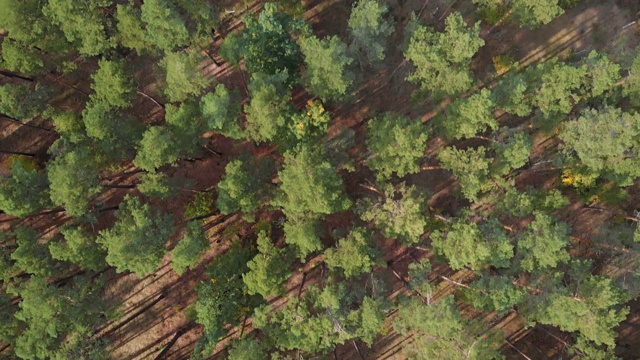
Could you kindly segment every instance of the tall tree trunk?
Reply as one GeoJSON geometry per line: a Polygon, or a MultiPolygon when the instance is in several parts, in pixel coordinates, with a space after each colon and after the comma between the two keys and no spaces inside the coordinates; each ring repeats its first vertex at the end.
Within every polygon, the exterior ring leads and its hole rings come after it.
{"type": "Polygon", "coordinates": [[[20,79],[26,81],[32,82],[35,80],[32,78],[23,76],[16,73],[11,72],[3,70],[0,70],[0,75],[2,75],[11,78],[15,78],[20,79]]]}
{"type": "Polygon", "coordinates": [[[22,152],[16,151],[4,150],[0,150],[0,153],[16,155],[20,155],[32,157],[35,157],[39,154],[33,153],[22,152]]]}
{"type": "Polygon", "coordinates": [[[101,186],[108,188],[116,188],[131,189],[136,187],[136,184],[125,185],[113,184],[104,184],[101,186]]]}
{"type": "Polygon", "coordinates": [[[180,328],[182,329],[178,330],[171,340],[170,342],[165,345],[163,350],[153,359],[155,360],[162,360],[166,359],[169,351],[172,347],[182,335],[186,332],[186,328],[180,328]]]}
{"type": "MultiPolygon", "coordinates": [[[[114,332],[119,329],[123,327],[148,310],[160,301],[165,298],[166,294],[162,293],[160,296],[130,316],[126,318],[123,322],[110,329],[101,336],[103,336],[114,332]]],[[[99,329],[93,332],[95,334],[99,333],[103,329],[99,329]]]]}
{"type": "Polygon", "coordinates": [[[36,125],[34,125],[27,123],[6,115],[7,114],[0,114],[0,119],[3,119],[7,120],[20,124],[20,125],[29,127],[43,130],[47,131],[51,131],[51,129],[43,127],[36,125]]]}

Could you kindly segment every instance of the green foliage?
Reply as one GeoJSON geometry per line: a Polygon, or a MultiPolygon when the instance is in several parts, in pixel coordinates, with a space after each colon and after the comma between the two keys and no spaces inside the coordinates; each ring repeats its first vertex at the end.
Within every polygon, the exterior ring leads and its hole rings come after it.
{"type": "Polygon", "coordinates": [[[244,134],[240,125],[241,103],[240,93],[237,89],[233,91],[229,91],[222,83],[215,87],[214,92],[210,92],[203,96],[200,102],[200,107],[207,129],[210,130],[219,131],[222,135],[238,140],[244,138],[244,134]]]}
{"type": "Polygon", "coordinates": [[[375,265],[384,266],[385,264],[382,257],[382,251],[371,244],[372,233],[361,227],[352,229],[346,237],[339,240],[339,243],[336,249],[332,248],[326,250],[324,254],[324,260],[330,270],[340,269],[345,278],[353,278],[371,272],[375,265]]]}
{"type": "Polygon", "coordinates": [[[433,359],[500,359],[505,358],[498,352],[502,341],[494,331],[487,334],[486,324],[476,323],[464,319],[454,304],[453,296],[449,296],[433,304],[426,305],[416,298],[411,298],[400,303],[398,315],[393,324],[394,329],[402,335],[413,332],[415,341],[404,349],[405,355],[412,359],[422,360],[433,359]]]}
{"type": "Polygon", "coordinates": [[[501,314],[505,313],[511,309],[522,300],[526,293],[523,289],[513,284],[513,279],[508,276],[490,276],[486,275],[481,277],[470,285],[470,289],[465,292],[466,301],[476,308],[487,311],[495,311],[501,314]]]}
{"type": "Polygon", "coordinates": [[[206,341],[205,354],[210,354],[219,339],[226,333],[225,324],[236,325],[240,323],[244,315],[248,315],[256,305],[259,297],[247,295],[244,291],[244,284],[241,276],[248,271],[247,263],[253,255],[248,247],[243,248],[236,242],[231,245],[228,251],[216,257],[207,272],[210,279],[199,284],[197,288],[198,298],[195,304],[196,316],[196,322],[204,326],[204,336],[206,341]]]}
{"type": "Polygon", "coordinates": [[[99,146],[104,153],[115,159],[119,160],[124,158],[129,159],[133,152],[133,145],[141,138],[141,131],[140,124],[128,114],[125,113],[102,102],[89,102],[82,113],[83,121],[88,135],[98,141],[99,146]]]}
{"type": "Polygon", "coordinates": [[[99,102],[114,108],[125,108],[129,106],[135,93],[135,85],[130,74],[125,69],[125,65],[124,61],[118,60],[107,60],[103,58],[98,63],[99,67],[98,71],[91,76],[92,80],[91,88],[96,92],[89,97],[92,102],[99,102]]]}
{"type": "Polygon", "coordinates": [[[388,179],[395,173],[399,178],[409,174],[420,172],[420,161],[423,157],[428,137],[424,127],[420,121],[414,120],[401,116],[395,116],[388,113],[368,121],[368,132],[366,142],[367,146],[373,157],[367,162],[367,166],[374,171],[379,179],[388,179]]]}
{"type": "Polygon", "coordinates": [[[8,33],[8,37],[4,40],[13,39],[19,42],[25,46],[32,46],[40,48],[44,50],[57,53],[66,50],[67,46],[64,36],[58,27],[52,24],[51,20],[43,14],[43,2],[39,0],[0,0],[0,28],[5,29],[8,33]]]}
{"type": "Polygon", "coordinates": [[[285,291],[286,280],[290,277],[291,273],[290,269],[293,259],[286,249],[280,249],[274,246],[266,232],[260,232],[257,239],[258,253],[247,265],[250,271],[242,275],[249,295],[259,294],[265,298],[278,295],[282,295],[285,291]]]}
{"type": "Polygon", "coordinates": [[[108,0],[92,0],[79,2],[72,0],[49,0],[43,8],[42,11],[53,23],[58,25],[63,32],[68,42],[76,44],[76,48],[82,55],[93,56],[102,54],[107,50],[115,45],[113,40],[107,36],[108,28],[106,18],[102,13],[100,8],[107,6],[112,2],[108,0]]]}
{"type": "Polygon", "coordinates": [[[586,69],[585,87],[589,90],[589,95],[593,97],[598,96],[613,88],[620,79],[620,65],[613,63],[607,54],[598,53],[594,50],[582,61],[586,69]]]}
{"type": "Polygon", "coordinates": [[[280,183],[280,192],[277,198],[273,200],[273,204],[281,207],[287,217],[304,217],[319,214],[327,214],[348,210],[352,204],[351,200],[346,196],[342,179],[337,173],[335,168],[326,159],[326,155],[323,149],[313,149],[306,146],[297,149],[297,152],[287,152],[284,156],[284,168],[278,172],[280,183]]]}
{"type": "Polygon", "coordinates": [[[278,5],[271,3],[266,3],[262,12],[256,17],[244,17],[245,28],[238,35],[226,37],[220,51],[222,57],[233,64],[238,64],[240,59],[244,58],[247,69],[251,74],[260,73],[268,75],[273,75],[280,72],[295,74],[301,59],[299,45],[291,39],[291,33],[300,34],[306,30],[306,23],[302,20],[294,20],[291,16],[279,11],[278,5]]]}
{"type": "Polygon", "coordinates": [[[199,192],[194,195],[193,200],[185,206],[183,217],[186,219],[193,219],[197,217],[208,215],[215,211],[215,194],[211,192],[199,192]]]}
{"type": "Polygon", "coordinates": [[[140,277],[154,272],[161,262],[166,250],[165,244],[175,232],[173,219],[171,215],[161,213],[154,209],[148,204],[142,204],[139,198],[126,195],[115,214],[117,221],[111,229],[101,231],[96,241],[106,248],[108,253],[106,260],[109,265],[116,267],[116,272],[131,271],[140,277]]]}
{"type": "Polygon", "coordinates": [[[559,5],[559,0],[514,0],[512,3],[512,7],[513,15],[521,25],[525,25],[533,29],[550,22],[557,17],[564,13],[564,11],[559,5]]]}
{"type": "Polygon", "coordinates": [[[349,298],[349,290],[344,283],[335,283],[331,281],[321,289],[313,286],[302,299],[291,298],[285,307],[276,312],[265,306],[258,308],[254,319],[254,326],[262,330],[274,343],[276,347],[282,350],[298,349],[312,354],[325,353],[332,348],[351,339],[359,338],[368,343],[372,342],[384,322],[386,305],[384,301],[364,296],[359,297],[360,307],[354,307],[349,298]]]}
{"type": "Polygon", "coordinates": [[[154,197],[162,199],[168,198],[172,193],[174,189],[168,178],[166,174],[154,172],[149,172],[151,173],[146,173],[141,176],[139,184],[137,185],[137,189],[143,194],[150,197],[154,197]]]}
{"type": "Polygon", "coordinates": [[[509,75],[498,83],[493,92],[496,102],[496,107],[510,114],[511,114],[523,117],[531,114],[533,107],[532,100],[533,102],[532,93],[535,90],[533,85],[527,75],[528,74],[514,73],[509,75]]]}
{"type": "Polygon", "coordinates": [[[306,89],[313,95],[318,96],[324,100],[339,100],[345,97],[354,77],[348,66],[353,61],[347,54],[347,46],[336,36],[321,40],[314,36],[299,38],[298,43],[304,57],[305,68],[302,75],[303,82],[306,89]]]}
{"type": "Polygon", "coordinates": [[[141,19],[141,10],[133,4],[129,3],[127,4],[117,4],[115,18],[117,22],[117,38],[119,43],[128,48],[133,49],[140,55],[150,50],[151,46],[147,41],[144,25],[141,19]]]}
{"type": "Polygon", "coordinates": [[[49,185],[46,174],[36,169],[31,169],[25,165],[22,161],[14,161],[11,166],[11,178],[0,178],[0,209],[6,213],[13,216],[22,217],[35,213],[52,205],[49,196],[49,185]]]}
{"type": "Polygon", "coordinates": [[[106,266],[105,259],[106,253],[96,242],[96,237],[88,233],[79,226],[64,225],[60,230],[63,239],[57,239],[49,243],[48,247],[52,257],[56,259],[70,262],[78,265],[84,269],[96,271],[103,270],[106,266]]]}
{"type": "Polygon", "coordinates": [[[15,261],[15,267],[27,273],[44,277],[53,275],[54,271],[54,263],[45,244],[40,243],[38,232],[30,228],[20,227],[14,231],[15,239],[18,247],[11,254],[11,259],[15,261]]]}
{"type": "Polygon", "coordinates": [[[67,111],[52,111],[47,114],[47,116],[51,117],[55,131],[63,137],[67,139],[72,143],[76,144],[80,143],[87,138],[86,130],[84,124],[80,116],[73,112],[67,111]]]}
{"type": "Polygon", "coordinates": [[[511,264],[511,259],[514,255],[513,246],[507,232],[499,221],[493,218],[481,224],[469,221],[469,214],[465,214],[454,223],[446,234],[438,230],[434,231],[431,235],[432,245],[436,253],[445,256],[450,267],[454,270],[458,270],[468,266],[477,271],[490,266],[501,268],[508,268],[511,264]]]}
{"type": "Polygon", "coordinates": [[[570,150],[574,151],[582,163],[595,172],[608,173],[623,186],[631,184],[640,174],[637,157],[628,155],[640,146],[637,139],[640,132],[640,115],[628,113],[616,108],[607,107],[601,110],[591,109],[585,110],[577,121],[567,123],[560,136],[570,150]]]}
{"type": "Polygon", "coordinates": [[[468,28],[461,14],[454,11],[445,21],[445,32],[438,33],[422,25],[412,24],[413,30],[410,34],[408,46],[404,55],[415,64],[416,70],[407,79],[420,85],[421,89],[430,93],[437,97],[454,95],[469,89],[473,82],[473,75],[468,69],[471,59],[480,47],[485,44],[479,35],[480,30],[478,22],[473,28],[468,28]]]}
{"type": "Polygon", "coordinates": [[[197,103],[193,102],[183,102],[179,105],[167,104],[165,107],[165,120],[167,127],[170,131],[173,138],[174,145],[181,157],[191,157],[196,155],[200,150],[204,142],[202,135],[202,117],[197,103]]]}
{"type": "Polygon", "coordinates": [[[293,109],[290,103],[291,97],[290,91],[285,84],[287,82],[288,76],[286,72],[279,72],[273,75],[253,74],[248,87],[251,97],[249,104],[245,106],[246,120],[247,118],[246,131],[248,136],[257,142],[270,141],[275,139],[291,115],[293,109]]]}
{"type": "Polygon", "coordinates": [[[187,268],[191,268],[199,262],[202,255],[209,247],[209,242],[199,221],[189,221],[186,226],[183,235],[173,250],[172,255],[172,267],[178,275],[182,275],[187,268]]]}
{"type": "Polygon", "coordinates": [[[16,340],[13,348],[17,356],[24,359],[47,359],[60,360],[74,358],[82,358],[75,356],[92,353],[91,349],[98,350],[91,359],[102,360],[106,351],[99,342],[87,340],[91,337],[93,330],[100,321],[100,315],[108,310],[101,299],[103,282],[99,278],[97,281],[89,275],[74,278],[73,286],[59,287],[48,283],[44,277],[31,277],[29,281],[23,283],[16,287],[10,288],[8,292],[19,296],[22,300],[19,304],[20,309],[15,315],[16,319],[23,323],[22,330],[16,340]]]}
{"type": "Polygon", "coordinates": [[[470,138],[488,129],[495,130],[498,128],[498,124],[492,113],[495,103],[492,97],[491,91],[487,89],[483,89],[478,92],[465,99],[457,99],[450,105],[446,107],[444,119],[442,120],[443,124],[444,133],[447,138],[453,139],[470,138]]]}
{"type": "Polygon", "coordinates": [[[283,145],[288,148],[294,148],[299,144],[303,146],[306,144],[313,146],[322,141],[322,139],[327,133],[327,129],[331,121],[329,113],[325,111],[324,107],[320,101],[309,100],[306,105],[306,111],[302,111],[291,115],[286,129],[285,140],[283,145]]]}
{"type": "Polygon", "coordinates": [[[517,132],[510,137],[506,142],[497,142],[493,144],[493,146],[498,156],[499,162],[498,166],[494,168],[493,173],[499,175],[506,175],[511,171],[520,168],[526,164],[529,160],[530,155],[534,145],[531,136],[524,132],[517,132]]]}
{"type": "Polygon", "coordinates": [[[35,90],[28,85],[24,84],[19,85],[13,84],[0,85],[0,114],[2,114],[18,120],[30,120],[39,115],[43,112],[46,104],[45,97],[46,95],[42,88],[36,86],[35,90]]]}
{"type": "Polygon", "coordinates": [[[289,219],[283,224],[286,243],[295,246],[300,259],[304,260],[308,254],[323,248],[321,240],[319,236],[319,219],[311,217],[309,218],[299,218],[289,219]]]}
{"type": "Polygon", "coordinates": [[[97,194],[101,192],[101,187],[99,179],[99,168],[96,157],[92,156],[92,151],[87,148],[78,148],[48,162],[47,167],[47,172],[50,185],[50,194],[51,200],[54,204],[63,206],[67,214],[75,217],[79,217],[85,214],[90,203],[97,194]]]}
{"type": "Polygon", "coordinates": [[[566,207],[570,202],[568,198],[562,195],[561,191],[554,189],[547,191],[529,188],[524,192],[519,192],[516,188],[510,187],[505,192],[497,205],[499,211],[510,216],[521,217],[525,217],[531,214],[536,210],[544,212],[552,212],[566,207]]]}
{"type": "Polygon", "coordinates": [[[371,63],[384,60],[384,53],[388,39],[394,29],[394,22],[390,19],[384,19],[388,11],[387,5],[379,2],[378,0],[359,0],[353,7],[348,21],[348,25],[352,38],[352,42],[350,47],[356,55],[355,57],[362,63],[371,63]]]}
{"type": "Polygon", "coordinates": [[[576,295],[559,293],[551,294],[537,315],[536,320],[541,323],[557,326],[564,331],[579,332],[582,337],[599,345],[615,346],[615,339],[617,335],[614,330],[629,314],[629,307],[619,308],[626,300],[621,291],[614,286],[611,279],[599,276],[590,276],[578,286],[576,295]]]}
{"type": "Polygon", "coordinates": [[[584,67],[578,68],[564,64],[555,62],[538,64],[535,70],[541,73],[541,85],[535,99],[535,103],[546,118],[551,118],[555,116],[569,114],[575,103],[579,101],[579,91],[582,87],[586,71],[584,67]]]}
{"type": "Polygon", "coordinates": [[[568,261],[570,257],[565,248],[570,242],[569,234],[571,229],[565,222],[555,222],[550,216],[536,211],[534,220],[528,225],[526,229],[519,233],[517,237],[517,244],[518,254],[521,259],[520,265],[522,269],[529,272],[542,271],[555,267],[560,263],[568,261]]]}
{"type": "Polygon", "coordinates": [[[443,168],[452,172],[454,177],[459,181],[461,191],[465,198],[471,201],[477,201],[480,193],[487,191],[493,186],[489,177],[491,163],[492,159],[486,157],[486,149],[482,146],[475,149],[472,148],[464,150],[460,150],[454,146],[443,149],[438,155],[438,158],[443,168]]]}
{"type": "Polygon", "coordinates": [[[41,73],[45,71],[45,64],[41,52],[34,48],[6,38],[2,43],[2,51],[3,67],[5,67],[9,70],[32,75],[41,73]]]}
{"type": "Polygon", "coordinates": [[[625,81],[623,85],[623,94],[630,99],[629,100],[633,106],[638,107],[640,106],[640,49],[639,49],[634,59],[630,69],[628,70],[629,74],[625,81]]]}
{"type": "Polygon", "coordinates": [[[133,164],[147,171],[154,171],[161,166],[169,164],[172,165],[176,163],[180,156],[180,149],[176,147],[173,138],[171,131],[167,127],[157,126],[150,126],[144,133],[138,149],[137,154],[133,161],[133,164]]]}
{"type": "Polygon", "coordinates": [[[264,359],[268,359],[268,355],[267,350],[265,344],[259,341],[252,337],[242,337],[244,338],[234,340],[228,352],[228,360],[245,360],[264,359]]]}
{"type": "Polygon", "coordinates": [[[375,199],[365,199],[359,205],[361,217],[364,221],[372,221],[385,237],[398,239],[409,245],[419,243],[422,235],[429,224],[429,218],[427,214],[427,195],[414,186],[408,187],[403,183],[395,188],[391,185],[387,185],[382,188],[381,198],[375,199]]]}
{"type": "Polygon", "coordinates": [[[270,196],[271,191],[270,187],[273,170],[271,164],[267,161],[246,156],[238,160],[233,160],[227,164],[224,175],[218,185],[218,195],[216,203],[219,210],[224,214],[230,214],[239,210],[246,214],[250,214],[254,212],[266,203],[266,199],[270,196]]]}
{"type": "Polygon", "coordinates": [[[176,52],[167,52],[164,57],[160,62],[160,66],[166,73],[164,93],[171,102],[178,102],[186,100],[191,96],[197,96],[208,85],[208,81],[198,68],[200,57],[197,53],[189,54],[182,51],[176,52]]]}
{"type": "MultiPolygon", "coordinates": [[[[189,34],[184,21],[180,16],[178,10],[172,1],[164,0],[145,0],[141,7],[141,19],[145,24],[146,29],[145,38],[146,41],[163,50],[169,52],[175,48],[189,43],[189,34]]],[[[167,53],[171,55],[177,53],[167,53]]],[[[181,101],[177,98],[175,101],[181,101]]]]}

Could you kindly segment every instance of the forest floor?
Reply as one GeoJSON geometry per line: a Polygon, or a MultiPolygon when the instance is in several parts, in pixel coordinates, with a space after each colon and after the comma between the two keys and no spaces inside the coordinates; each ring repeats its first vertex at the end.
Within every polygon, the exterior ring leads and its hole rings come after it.
{"type": "MultiPolygon", "coordinates": [[[[212,245],[197,267],[179,277],[169,266],[170,258],[166,255],[162,267],[154,274],[141,279],[132,274],[117,274],[111,270],[106,296],[111,304],[120,309],[120,318],[98,332],[110,340],[113,358],[126,360],[155,358],[174,337],[179,337],[166,355],[166,359],[187,359],[202,331],[189,317],[189,307],[196,299],[195,285],[207,278],[205,270],[215,257],[227,249],[233,236],[244,238],[252,235],[252,225],[235,216],[214,215],[206,220],[205,226],[212,245]]],[[[477,77],[488,86],[495,80],[492,57],[507,54],[525,66],[557,56],[565,57],[594,50],[607,50],[619,63],[637,44],[640,26],[623,27],[637,19],[640,4],[633,0],[588,1],[570,10],[543,28],[533,31],[504,23],[489,33],[490,25],[482,25],[482,34],[486,43],[474,60],[473,67],[477,77]]],[[[365,120],[389,110],[428,122],[445,105],[412,96],[416,87],[404,80],[412,68],[402,55],[403,30],[412,12],[420,13],[422,20],[440,29],[446,16],[453,11],[459,11],[464,15],[472,14],[471,1],[457,1],[453,7],[442,6],[437,0],[389,0],[388,5],[397,24],[384,64],[366,70],[368,82],[359,81],[360,87],[349,104],[338,106],[326,105],[334,120],[328,134],[335,136],[344,126],[356,130],[356,153],[364,153],[365,120]]],[[[507,341],[502,351],[510,359],[554,359],[569,340],[569,336],[552,327],[538,326],[525,330],[523,319],[514,311],[501,316],[488,314],[489,323],[505,332],[507,341]]],[[[229,159],[246,150],[257,156],[274,150],[267,146],[257,147],[250,143],[238,145],[227,139],[209,134],[207,146],[211,149],[200,162],[181,161],[170,176],[195,180],[193,189],[202,190],[214,189],[229,159]]],[[[388,266],[377,270],[375,275],[386,284],[390,299],[406,292],[407,270],[410,263],[434,255],[428,250],[409,250],[398,242],[378,237],[373,241],[383,249],[388,266]]],[[[341,0],[303,0],[306,18],[320,37],[336,35],[347,39],[346,25],[352,2],[341,0]]],[[[337,348],[332,355],[336,359],[402,359],[399,350],[412,341],[411,336],[401,336],[390,328],[383,336],[379,336],[371,348],[360,342],[349,342],[337,348]]],[[[47,157],[46,150],[56,137],[54,132],[9,123],[1,128],[0,148],[36,153],[37,162],[43,164],[47,157]]],[[[454,196],[452,178],[444,170],[428,170],[407,177],[407,182],[431,191],[430,207],[451,214],[466,203],[454,196]]],[[[64,106],[81,108],[90,92],[88,78],[98,64],[90,64],[60,78],[49,77],[49,81],[65,91],[60,93],[59,100],[64,106]]],[[[640,353],[640,301],[632,301],[630,316],[620,326],[617,353],[629,360],[640,353]]],[[[573,198],[574,204],[560,214],[573,228],[573,236],[587,239],[606,215],[582,210],[583,206],[579,199],[573,198]]],[[[287,286],[289,295],[298,296],[311,284],[321,281],[325,270],[319,256],[299,265],[287,286]]],[[[240,90],[246,96],[246,74],[225,64],[219,67],[203,56],[203,72],[214,81],[240,90]]],[[[474,274],[464,271],[454,272],[444,265],[433,269],[430,279],[438,288],[432,295],[436,299],[449,293],[474,274]]],[[[348,193],[353,199],[370,196],[371,192],[360,185],[375,178],[365,166],[356,165],[356,172],[342,173],[348,193]]],[[[55,217],[30,217],[16,222],[0,214],[0,226],[27,224],[45,233],[52,231],[65,220],[63,215],[55,217]]],[[[516,186],[559,187],[559,172],[523,172],[517,179],[516,186]]],[[[133,108],[149,123],[160,122],[162,109],[144,96],[138,96],[133,108]]],[[[148,85],[138,90],[158,99],[156,74],[149,67],[136,75],[136,83],[148,85]]],[[[221,341],[212,359],[223,358],[228,340],[252,330],[250,318],[221,341]]],[[[176,197],[166,207],[178,220],[186,203],[190,202],[194,192],[185,189],[183,196],[176,197]]],[[[356,216],[350,212],[330,215],[325,223],[329,231],[346,226],[356,216]]],[[[555,143],[547,138],[539,137],[532,155],[532,162],[555,150],[555,143]]],[[[102,197],[105,204],[114,204],[131,190],[115,189],[102,197]]],[[[237,12],[229,17],[225,31],[236,27],[243,12],[238,5],[237,12]]],[[[277,226],[283,215],[265,212],[261,217],[277,226]]],[[[428,152],[432,153],[445,142],[438,137],[430,139],[428,152]]],[[[113,222],[112,214],[105,214],[97,225],[97,229],[105,228],[113,222]]],[[[622,207],[632,213],[639,200],[637,195],[622,207]]],[[[303,107],[309,97],[299,93],[294,100],[298,108],[303,107]]],[[[131,184],[137,176],[115,178],[113,183],[131,184]]],[[[618,266],[604,264],[603,269],[625,276],[618,266]]],[[[6,171],[8,155],[0,155],[0,172],[6,171]]],[[[208,51],[214,57],[221,42],[219,37],[208,51]]],[[[285,303],[285,297],[270,300],[274,308],[285,303]]],[[[478,315],[468,306],[462,310],[470,317],[478,315]]],[[[630,193],[640,194],[638,183],[630,193]]],[[[256,11],[258,6],[250,6],[246,12],[256,11]]],[[[390,313],[387,324],[395,315],[390,313]]]]}

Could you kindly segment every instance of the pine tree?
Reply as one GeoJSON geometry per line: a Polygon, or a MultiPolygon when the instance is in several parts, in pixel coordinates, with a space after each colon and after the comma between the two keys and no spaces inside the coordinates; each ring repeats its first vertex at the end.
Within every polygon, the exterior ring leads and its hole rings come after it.
{"type": "Polygon", "coordinates": [[[154,272],[160,264],[166,251],[165,244],[175,232],[173,219],[171,215],[161,213],[154,209],[148,204],[143,204],[139,198],[126,195],[115,214],[117,221],[111,229],[101,231],[96,241],[107,249],[108,254],[106,260],[108,264],[115,267],[118,272],[131,271],[140,277],[154,272]]]}

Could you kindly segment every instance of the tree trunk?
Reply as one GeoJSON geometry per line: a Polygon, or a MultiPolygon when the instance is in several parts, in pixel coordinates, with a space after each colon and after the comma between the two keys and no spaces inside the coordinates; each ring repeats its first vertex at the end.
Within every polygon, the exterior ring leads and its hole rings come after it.
{"type": "Polygon", "coordinates": [[[43,130],[47,131],[51,131],[52,129],[47,128],[23,122],[19,120],[12,117],[8,116],[5,114],[0,114],[0,119],[4,119],[7,120],[20,124],[21,126],[25,126],[29,127],[43,130]]]}
{"type": "MultiPolygon", "coordinates": [[[[146,305],[141,309],[136,312],[127,318],[121,323],[110,329],[104,334],[102,336],[110,334],[123,327],[148,310],[160,301],[165,298],[166,294],[162,293],[161,295],[150,303],[146,305]]],[[[101,329],[94,331],[94,334],[97,334],[101,329]]]]}
{"type": "Polygon", "coordinates": [[[118,188],[127,189],[131,189],[136,187],[136,184],[125,185],[113,184],[104,184],[101,186],[108,188],[118,188]]]}
{"type": "Polygon", "coordinates": [[[11,72],[3,70],[0,70],[0,75],[2,75],[11,78],[15,78],[20,79],[26,81],[33,82],[34,80],[33,78],[27,77],[11,72]]]}
{"type": "Polygon", "coordinates": [[[39,154],[33,153],[21,152],[17,151],[1,150],[0,149],[0,153],[16,155],[19,155],[33,157],[35,157],[39,154]]]}
{"type": "Polygon", "coordinates": [[[169,351],[172,347],[182,335],[186,332],[185,328],[180,328],[182,329],[178,330],[169,343],[166,344],[163,349],[154,359],[155,360],[162,360],[166,359],[169,351]]]}

